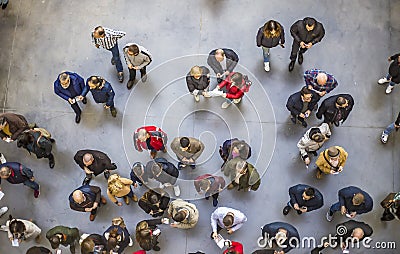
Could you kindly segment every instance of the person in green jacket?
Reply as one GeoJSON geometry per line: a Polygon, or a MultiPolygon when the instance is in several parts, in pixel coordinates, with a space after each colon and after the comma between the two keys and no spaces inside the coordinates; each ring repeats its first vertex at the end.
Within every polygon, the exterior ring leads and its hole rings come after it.
{"type": "Polygon", "coordinates": [[[238,186],[238,191],[242,190],[244,191],[248,191],[252,190],[255,191],[259,188],[261,181],[259,174],[252,164],[251,164],[239,157],[231,160],[226,163],[223,169],[225,176],[229,177],[231,181],[227,188],[229,189],[233,189],[238,186]]]}
{"type": "Polygon", "coordinates": [[[75,254],[75,245],[79,240],[80,236],[79,234],[79,230],[76,228],[71,228],[64,226],[56,226],[48,231],[46,234],[46,237],[49,241],[53,249],[58,249],[60,244],[61,244],[66,247],[69,245],[71,254],[75,254]]]}

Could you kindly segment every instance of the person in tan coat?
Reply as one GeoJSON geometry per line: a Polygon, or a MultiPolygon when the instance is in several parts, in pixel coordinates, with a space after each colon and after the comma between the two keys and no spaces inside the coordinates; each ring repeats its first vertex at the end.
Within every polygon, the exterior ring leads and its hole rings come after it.
{"type": "Polygon", "coordinates": [[[129,202],[130,198],[135,202],[139,201],[138,200],[137,196],[133,193],[131,185],[133,184],[133,181],[129,179],[120,177],[118,174],[112,174],[108,180],[108,184],[107,193],[108,196],[111,201],[119,206],[122,206],[122,203],[117,200],[117,198],[123,198],[125,203],[129,206],[129,202]]]}
{"type": "Polygon", "coordinates": [[[196,160],[199,158],[202,153],[204,149],[204,144],[199,140],[195,138],[189,137],[177,137],[172,141],[171,145],[171,149],[176,155],[179,161],[178,164],[178,169],[181,169],[187,167],[185,166],[189,166],[193,169],[195,169],[196,160]]]}
{"type": "Polygon", "coordinates": [[[18,114],[10,113],[4,113],[0,114],[0,136],[4,141],[11,142],[17,139],[20,134],[25,130],[26,130],[30,128],[28,123],[24,116],[18,114]]]}
{"type": "Polygon", "coordinates": [[[331,132],[328,124],[327,123],[323,123],[319,126],[310,128],[299,141],[298,140],[297,146],[300,152],[301,157],[307,167],[311,163],[309,153],[314,154],[312,155],[317,156],[317,152],[330,137],[331,136],[331,132]]]}
{"type": "Polygon", "coordinates": [[[320,153],[320,154],[316,162],[317,167],[317,171],[316,175],[317,179],[318,179],[322,178],[323,174],[337,174],[343,171],[348,155],[348,154],[342,147],[338,146],[332,146],[320,153]]]}
{"type": "Polygon", "coordinates": [[[195,205],[185,201],[181,199],[178,199],[173,201],[169,204],[168,211],[168,215],[176,222],[169,224],[172,226],[171,227],[183,229],[189,229],[195,227],[198,221],[199,217],[199,212],[195,205]]]}

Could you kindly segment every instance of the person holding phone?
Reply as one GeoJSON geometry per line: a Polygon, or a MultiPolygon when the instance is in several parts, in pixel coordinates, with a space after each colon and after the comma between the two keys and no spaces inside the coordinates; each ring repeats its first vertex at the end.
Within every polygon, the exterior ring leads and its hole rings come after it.
{"type": "Polygon", "coordinates": [[[315,163],[317,167],[317,171],[316,175],[317,179],[321,179],[323,176],[323,174],[329,174],[333,175],[338,174],[343,171],[348,155],[348,153],[342,147],[338,146],[332,146],[320,153],[318,158],[315,163]]]}
{"type": "Polygon", "coordinates": [[[167,218],[164,218],[160,219],[144,220],[139,222],[136,227],[136,240],[141,248],[146,251],[154,250],[155,251],[160,251],[160,247],[157,245],[159,244],[158,239],[161,233],[161,231],[157,226],[161,224],[168,224],[169,220],[167,218]]]}
{"type": "Polygon", "coordinates": [[[283,210],[283,215],[287,215],[293,207],[299,215],[308,212],[319,209],[323,206],[323,197],[320,191],[308,185],[303,184],[299,184],[289,188],[289,192],[290,200],[287,204],[283,210]]]}

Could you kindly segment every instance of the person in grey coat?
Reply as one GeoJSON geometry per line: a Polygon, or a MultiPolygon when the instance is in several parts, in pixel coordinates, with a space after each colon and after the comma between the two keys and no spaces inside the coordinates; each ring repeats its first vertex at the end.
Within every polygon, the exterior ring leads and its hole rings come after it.
{"type": "Polygon", "coordinates": [[[176,155],[179,161],[178,164],[178,169],[181,169],[187,167],[185,166],[189,166],[193,169],[195,169],[195,165],[196,161],[200,156],[202,153],[204,149],[204,144],[199,140],[195,138],[189,137],[177,137],[172,141],[171,145],[171,149],[176,155]]]}
{"type": "Polygon", "coordinates": [[[169,187],[173,187],[175,195],[178,196],[180,195],[180,190],[179,185],[176,184],[177,180],[179,176],[179,171],[175,166],[175,165],[170,162],[169,162],[164,158],[157,158],[147,163],[145,168],[146,174],[148,178],[152,178],[159,182],[160,184],[160,188],[169,187]]]}
{"type": "Polygon", "coordinates": [[[307,167],[311,163],[310,158],[308,154],[311,153],[315,156],[318,156],[317,152],[330,137],[331,136],[331,132],[328,124],[327,123],[323,123],[319,126],[310,128],[299,141],[298,140],[297,146],[300,152],[301,157],[307,167]]]}
{"type": "Polygon", "coordinates": [[[139,70],[141,74],[141,78],[142,82],[146,82],[147,78],[146,72],[146,68],[152,61],[152,57],[150,53],[147,49],[142,46],[135,43],[129,43],[124,46],[123,51],[126,63],[128,67],[130,76],[127,85],[127,89],[131,89],[135,83],[136,75],[136,71],[139,70]]]}

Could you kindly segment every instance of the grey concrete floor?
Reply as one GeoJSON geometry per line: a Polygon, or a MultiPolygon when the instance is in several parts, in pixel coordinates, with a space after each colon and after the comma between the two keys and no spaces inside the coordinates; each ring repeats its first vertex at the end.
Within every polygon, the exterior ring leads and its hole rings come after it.
{"type": "MultiPolygon", "coordinates": [[[[396,152],[399,148],[399,136],[392,136],[385,146],[379,140],[382,129],[394,119],[399,108],[397,87],[390,96],[384,94],[385,88],[377,85],[376,81],[387,72],[389,55],[398,52],[400,1],[353,0],[349,1],[238,1],[111,1],[11,0],[7,9],[0,12],[1,33],[0,42],[0,102],[4,111],[17,112],[51,131],[57,141],[54,151],[56,158],[56,167],[52,170],[48,168],[46,160],[38,160],[11,144],[0,142],[0,150],[9,161],[18,161],[33,169],[41,188],[41,197],[35,201],[30,190],[22,186],[1,185],[6,194],[0,204],[10,206],[10,213],[15,217],[35,220],[44,232],[55,225],[77,226],[84,233],[102,233],[109,225],[114,216],[123,216],[132,235],[137,222],[148,217],[137,205],[118,207],[111,203],[101,208],[94,223],[88,220],[88,214],[70,211],[67,200],[68,194],[82,182],[83,174],[72,159],[78,149],[91,148],[106,152],[117,163],[119,174],[128,176],[133,161],[148,162],[148,153],[139,154],[132,146],[131,133],[142,124],[154,124],[163,128],[169,135],[170,142],[177,135],[199,136],[206,144],[207,148],[195,172],[181,172],[182,198],[197,199],[190,179],[207,172],[217,173],[221,162],[216,152],[220,144],[232,135],[249,141],[254,151],[250,161],[263,173],[262,184],[258,192],[244,193],[225,191],[220,196],[220,206],[229,206],[243,211],[249,218],[247,223],[229,239],[243,242],[247,254],[256,249],[261,226],[272,221],[285,221],[297,227],[301,236],[319,237],[334,232],[336,224],[346,219],[338,216],[329,224],[324,218],[329,205],[336,201],[338,189],[350,185],[357,185],[371,194],[375,202],[373,211],[357,218],[370,224],[374,229],[373,241],[399,241],[396,233],[400,228],[397,221],[383,223],[379,221],[382,211],[378,203],[390,192],[399,191],[399,157],[396,152]],[[340,83],[333,93],[351,93],[356,101],[354,109],[344,125],[336,129],[327,145],[342,145],[350,155],[344,172],[338,176],[316,181],[313,171],[307,171],[299,159],[296,143],[306,130],[290,122],[285,105],[288,96],[299,90],[303,83],[302,74],[306,69],[317,67],[333,73],[340,83]],[[220,109],[222,98],[213,98],[196,104],[187,93],[184,77],[193,64],[206,64],[204,54],[217,47],[232,47],[241,57],[238,69],[249,75],[255,83],[239,108],[220,109]],[[90,40],[90,31],[99,24],[128,32],[120,41],[120,51],[126,42],[136,42],[146,47],[152,53],[154,60],[149,67],[149,78],[146,84],[139,83],[131,92],[117,81],[114,67],[110,65],[110,52],[94,48],[90,40]],[[76,126],[71,108],[53,93],[52,84],[61,70],[75,71],[86,78],[90,75],[99,74],[111,82],[115,90],[118,116],[114,119],[90,98],[88,104],[83,107],[82,122],[76,126]],[[326,35],[323,41],[307,52],[302,66],[297,65],[292,73],[288,73],[287,68],[292,39],[289,33],[290,24],[306,16],[314,16],[325,25],[326,35]],[[281,212],[288,199],[287,188],[298,183],[314,184],[324,195],[326,205],[318,211],[301,216],[293,214],[284,217],[281,212]],[[277,19],[286,29],[286,49],[276,48],[271,51],[271,73],[265,73],[262,66],[262,52],[255,45],[255,34],[267,19],[277,19]]],[[[209,238],[211,203],[204,200],[194,200],[200,211],[200,221],[195,229],[185,231],[164,227],[160,239],[161,253],[186,253],[201,250],[208,254],[222,253],[209,238]]],[[[11,247],[4,232],[0,237],[0,254],[24,253],[34,242],[25,243],[18,249],[11,247]]],[[[399,253],[399,250],[379,250],[362,248],[351,253],[399,253]]],[[[106,191],[105,178],[99,177],[93,182],[106,191]]],[[[298,249],[289,253],[308,253],[309,249],[298,249]]],[[[129,253],[139,248],[136,244],[124,252],[129,253]]],[[[309,124],[319,124],[318,120],[313,116],[309,124]]],[[[143,188],[136,191],[139,195],[144,192],[143,188]]],[[[42,245],[50,246],[44,238],[42,245]]],[[[167,158],[174,160],[173,155],[167,154],[167,158]]],[[[325,253],[339,253],[337,249],[325,253]]]]}

